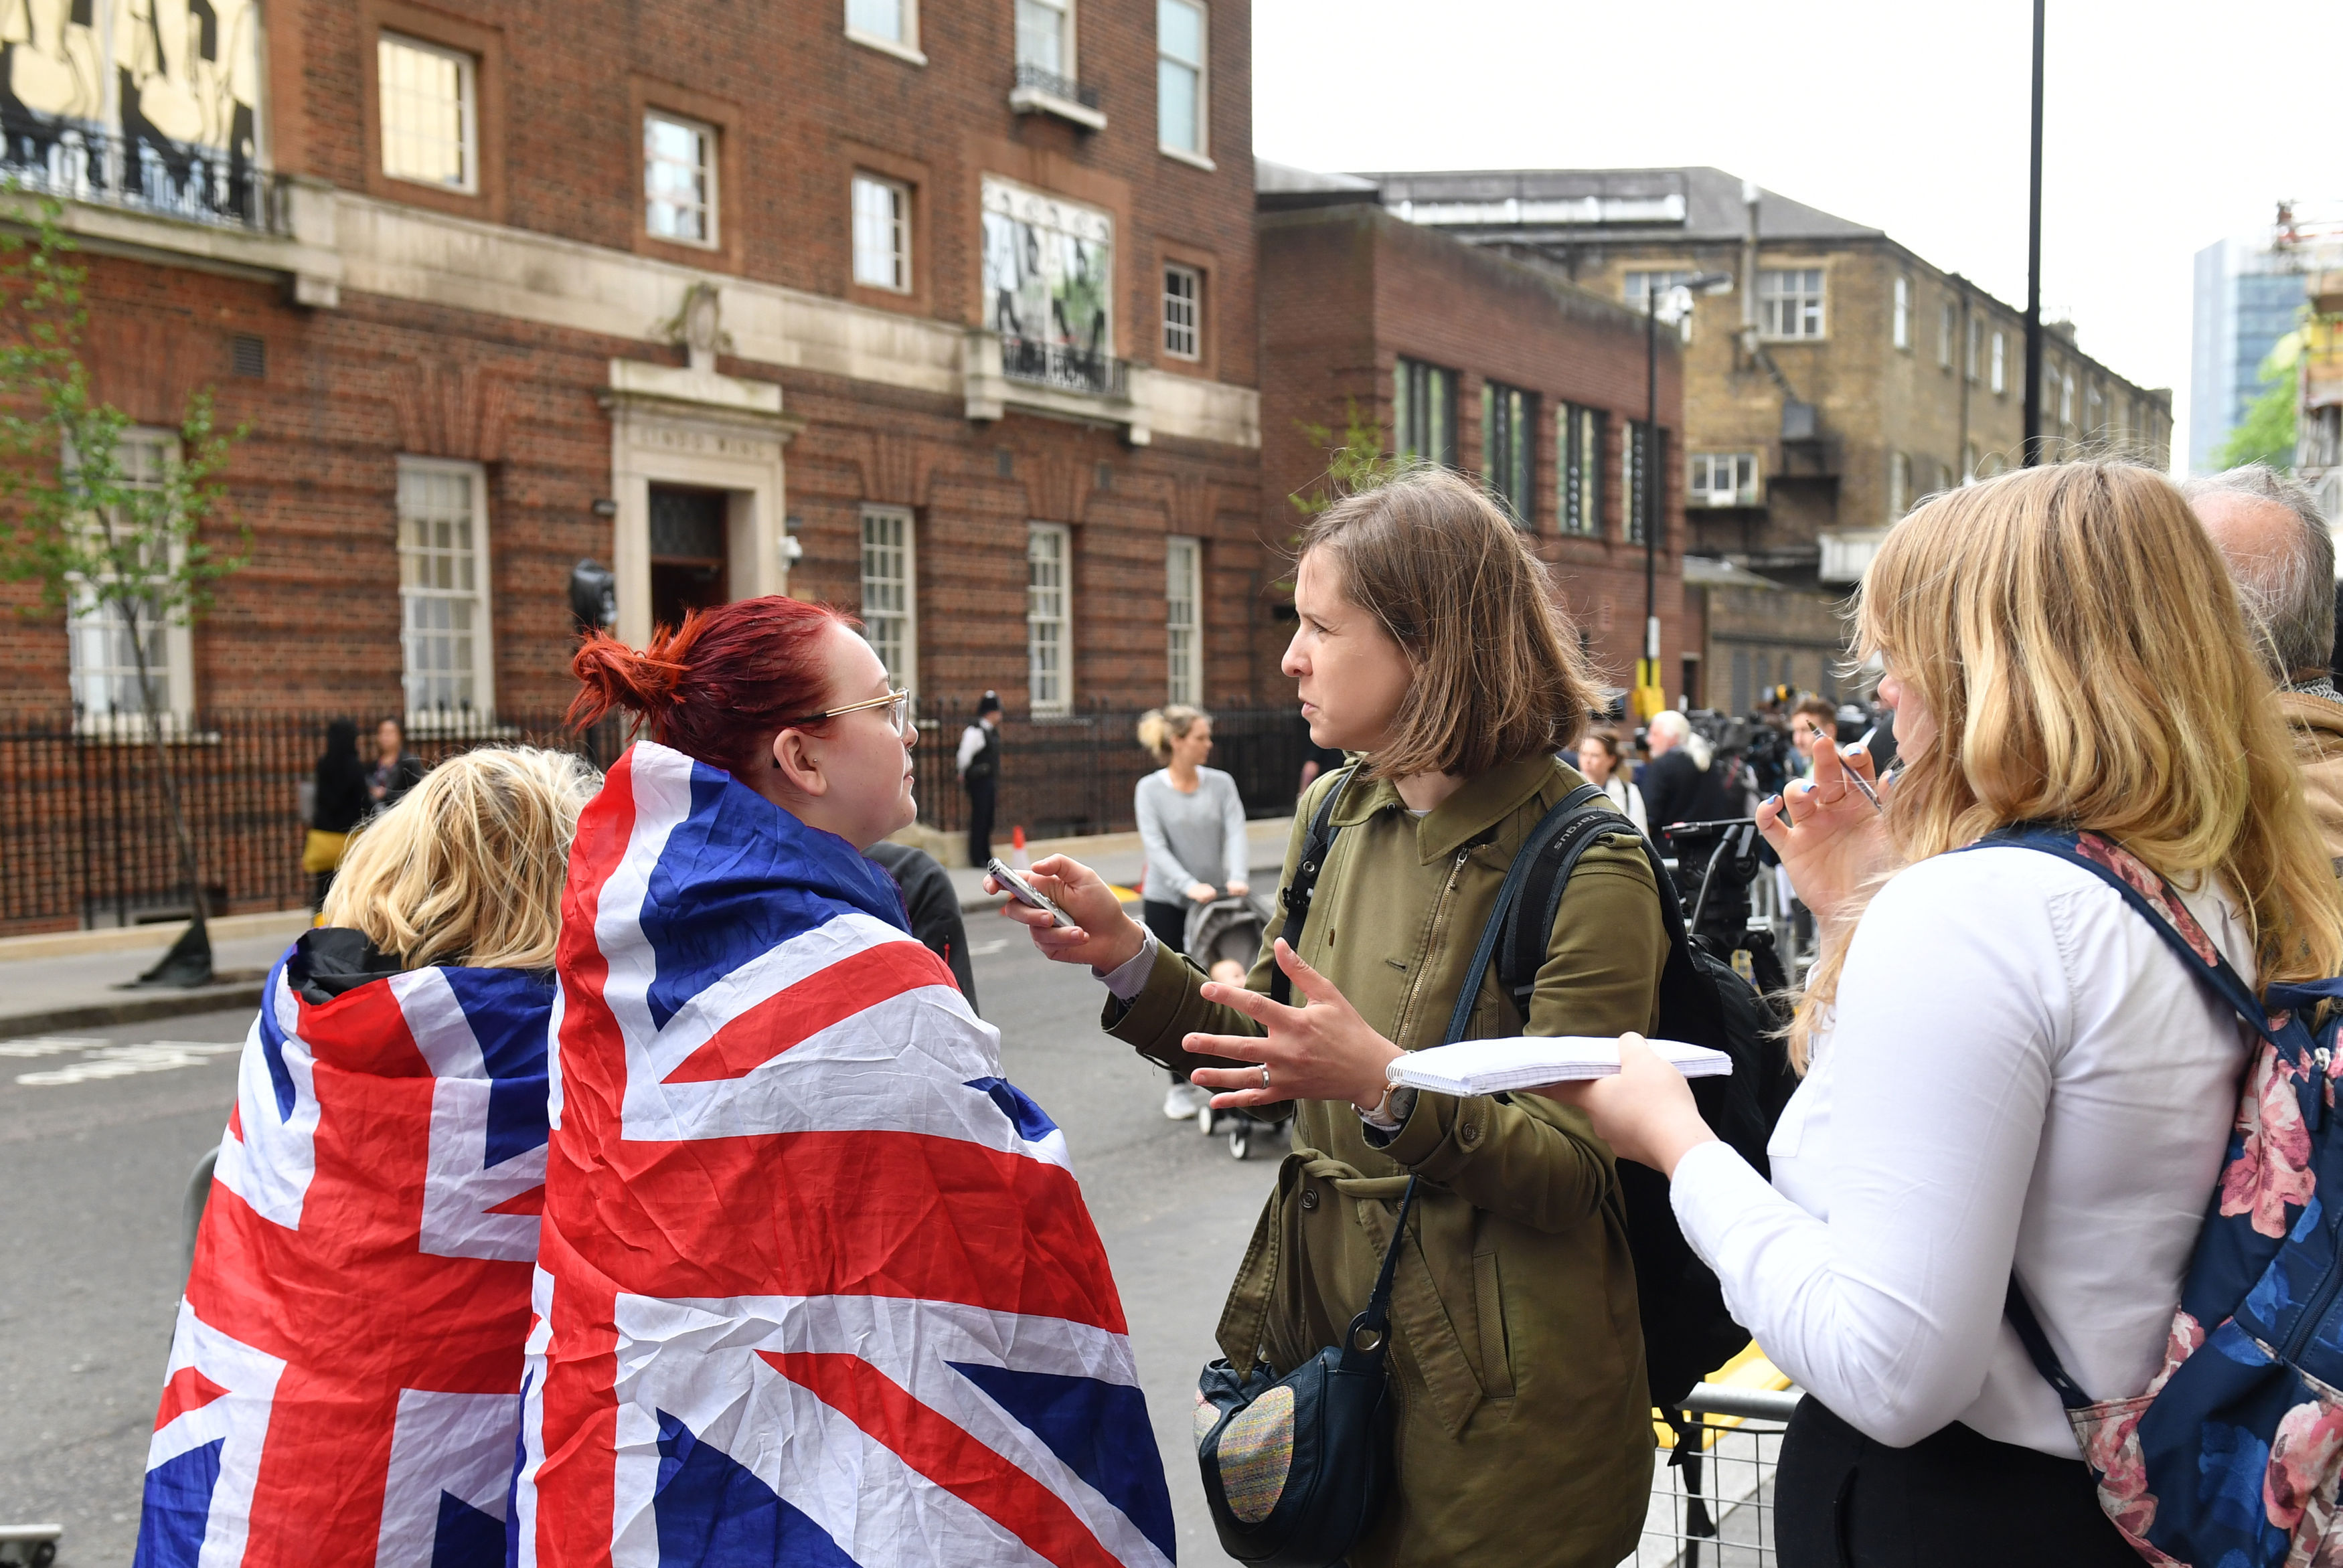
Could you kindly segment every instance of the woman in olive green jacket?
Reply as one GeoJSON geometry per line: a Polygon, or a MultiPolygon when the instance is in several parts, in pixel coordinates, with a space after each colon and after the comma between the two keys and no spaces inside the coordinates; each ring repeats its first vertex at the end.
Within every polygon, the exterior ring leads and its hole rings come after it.
{"type": "MultiPolygon", "coordinates": [[[[1645,1511],[1654,1445],[1634,1284],[1613,1155],[1578,1111],[1537,1095],[1463,1099],[1388,1089],[1384,1068],[1403,1051],[1439,1043],[1503,877],[1523,839],[1546,810],[1584,780],[1554,754],[1574,745],[1595,694],[1543,569],[1510,521],[1470,484],[1438,469],[1410,473],[1340,502],[1310,525],[1296,574],[1299,628],[1284,659],[1317,744],[1365,754],[1359,765],[1320,780],[1299,805],[1282,877],[1291,883],[1307,824],[1327,791],[1339,789],[1338,827],[1296,954],[1279,938],[1241,986],[1213,984],[1131,920],[1094,871],[1061,856],[1038,862],[1035,879],[1078,923],[1065,930],[1013,902],[1005,907],[1051,958],[1091,964],[1111,990],[1105,1025],[1147,1057],[1218,1091],[1215,1107],[1291,1105],[1296,1135],[1218,1328],[1220,1346],[1239,1368],[1265,1359],[1282,1374],[1333,1342],[1366,1302],[1407,1176],[1423,1179],[1394,1285],[1392,1373],[1398,1403],[1395,1492],[1348,1559],[1357,1568],[1461,1564],[1610,1568],[1634,1551],[1645,1511]],[[1295,1007],[1268,998],[1272,962],[1291,976],[1295,1007]]],[[[1651,1027],[1666,944],[1649,866],[1631,836],[1599,839],[1578,864],[1523,1020],[1490,976],[1473,1010],[1470,1036],[1609,1033],[1651,1027]]]]}

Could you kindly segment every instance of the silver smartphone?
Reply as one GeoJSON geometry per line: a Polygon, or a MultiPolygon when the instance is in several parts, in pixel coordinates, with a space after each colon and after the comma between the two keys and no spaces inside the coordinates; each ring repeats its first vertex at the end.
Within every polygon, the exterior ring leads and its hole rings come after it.
{"type": "Polygon", "coordinates": [[[987,871],[1013,899],[1028,907],[1044,911],[1051,916],[1053,925],[1060,928],[1071,928],[1076,926],[1075,920],[1053,902],[1032,888],[1021,876],[996,857],[989,859],[987,871]]]}

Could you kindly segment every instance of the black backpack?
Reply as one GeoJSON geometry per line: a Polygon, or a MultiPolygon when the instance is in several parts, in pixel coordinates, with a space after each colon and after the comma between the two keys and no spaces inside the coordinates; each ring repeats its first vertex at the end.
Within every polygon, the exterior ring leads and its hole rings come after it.
{"type": "MultiPolygon", "coordinates": [[[[1765,1147],[1789,1072],[1777,1019],[1752,983],[1688,937],[1675,887],[1654,845],[1612,806],[1600,787],[1588,783],[1554,806],[1527,836],[1507,873],[1459,993],[1447,1038],[1459,1039],[1493,960],[1501,984],[1525,1020],[1537,970],[1543,966],[1569,875],[1585,849],[1599,837],[1634,833],[1652,868],[1669,948],[1661,981],[1656,1036],[1725,1050],[1734,1060],[1732,1074],[1693,1081],[1694,1098],[1709,1127],[1761,1173],[1769,1173],[1765,1147]]],[[[1649,1388],[1654,1409],[1674,1410],[1701,1379],[1745,1348],[1751,1337],[1726,1310],[1718,1280],[1686,1242],[1673,1215],[1666,1178],[1643,1165],[1623,1160],[1618,1165],[1636,1275],[1649,1388]]],[[[1334,835],[1332,814],[1350,779],[1330,787],[1310,826],[1295,876],[1282,896],[1286,913],[1280,934],[1296,943],[1334,835]]],[[[1291,994],[1282,970],[1272,978],[1272,998],[1283,1003],[1291,994]]]]}

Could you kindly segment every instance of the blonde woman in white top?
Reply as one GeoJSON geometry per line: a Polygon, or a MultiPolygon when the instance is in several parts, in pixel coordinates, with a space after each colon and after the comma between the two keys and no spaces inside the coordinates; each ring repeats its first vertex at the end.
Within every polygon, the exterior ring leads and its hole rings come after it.
{"type": "Polygon", "coordinates": [[[2225,1151],[2247,1049],[2237,1020],[2113,890],[2077,866],[2013,845],[1956,852],[2003,825],[2039,821],[2094,831],[2181,887],[2187,910],[2252,984],[2343,970],[2343,922],[2332,873],[2302,800],[2285,732],[2218,555],[2174,487],[2145,468],[2078,462],[2025,470],[1938,498],[1896,525],[1868,570],[1856,628],[1860,652],[1883,656],[1903,767],[1881,814],[1846,779],[1872,764],[1818,742],[1813,779],[1759,809],[1759,821],[1821,925],[1822,950],[1793,1039],[1813,1064],[1770,1143],[1772,1185],[1708,1132],[1679,1076],[1630,1036],[1616,1081],[1555,1094],[1581,1104],[1617,1153],[1667,1172],[1683,1231],[1717,1271],[1735,1316],[1809,1393],[1785,1439],[1776,1487],[1782,1564],[2131,1564],[2138,1561],[2099,1510],[2057,1399],[2002,1319],[2013,1271],[2066,1369],[2095,1401],[2137,1396],[2158,1370],[2181,1282],[2225,1151]]]}

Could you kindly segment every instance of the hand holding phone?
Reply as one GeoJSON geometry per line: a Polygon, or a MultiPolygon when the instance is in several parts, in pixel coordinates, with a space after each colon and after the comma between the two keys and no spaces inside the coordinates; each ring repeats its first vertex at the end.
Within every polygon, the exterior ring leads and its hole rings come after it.
{"type": "Polygon", "coordinates": [[[1073,919],[1051,900],[1035,890],[1017,872],[996,857],[988,861],[987,872],[1009,895],[1026,906],[1048,913],[1055,928],[1071,928],[1076,924],[1073,919]]]}

